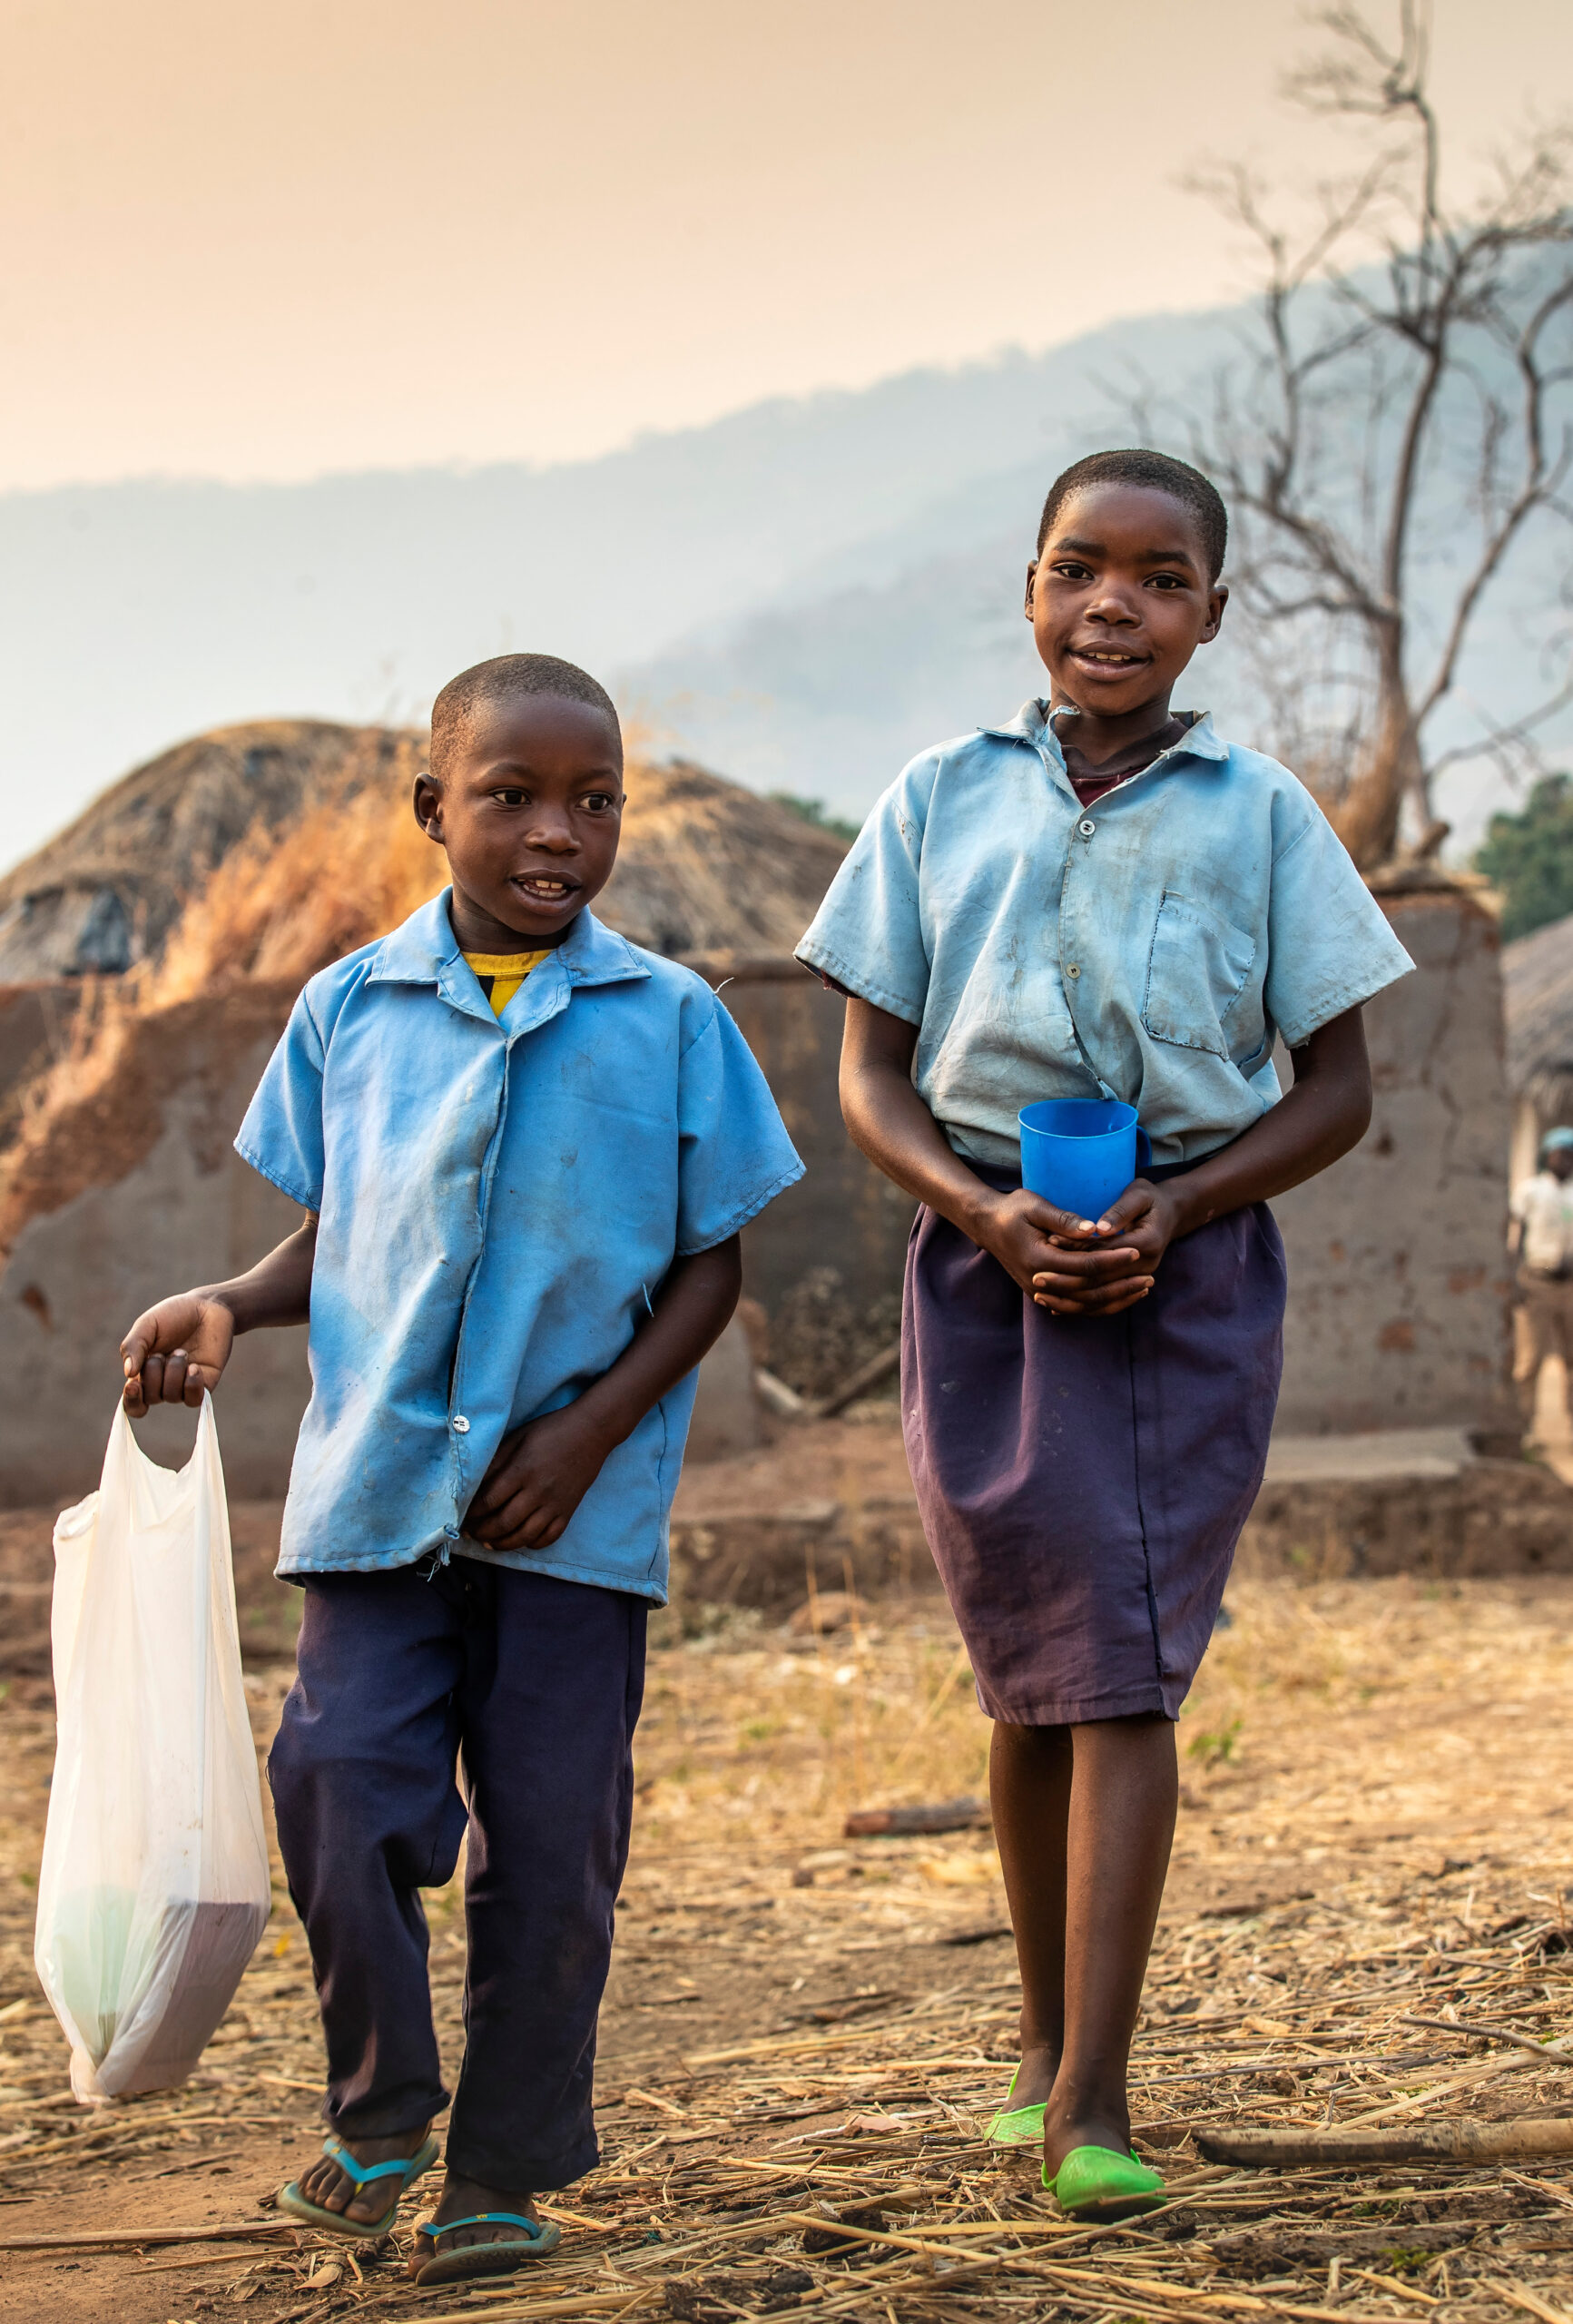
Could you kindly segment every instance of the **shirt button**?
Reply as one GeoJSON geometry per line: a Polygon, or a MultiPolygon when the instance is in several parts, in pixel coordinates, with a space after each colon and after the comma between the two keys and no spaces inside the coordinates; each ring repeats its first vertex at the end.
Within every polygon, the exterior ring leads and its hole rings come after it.
{"type": "Polygon", "coordinates": [[[1081,971],[1078,965],[1073,963],[1067,966],[1066,972],[1067,976],[1073,980],[1078,979],[1081,971]]]}
{"type": "Polygon", "coordinates": [[[1086,838],[1090,838],[1096,831],[1096,826],[1094,821],[1089,818],[1085,818],[1078,822],[1077,828],[1079,834],[1086,838]]]}
{"type": "Polygon", "coordinates": [[[465,1415],[459,1414],[453,1417],[452,1425],[455,1432],[461,1434],[467,1433],[470,1428],[470,1422],[465,1415]]]}

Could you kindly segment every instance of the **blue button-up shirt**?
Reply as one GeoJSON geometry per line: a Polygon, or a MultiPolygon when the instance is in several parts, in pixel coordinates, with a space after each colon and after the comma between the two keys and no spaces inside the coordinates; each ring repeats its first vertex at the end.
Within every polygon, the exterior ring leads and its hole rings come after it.
{"type": "Polygon", "coordinates": [[[662,1600],[667,1579],[667,1521],[693,1401],[695,1374],[670,1392],[612,1453],[559,1541],[547,1551],[492,1551],[463,1537],[465,1513],[506,1431],[570,1402],[622,1354],[674,1257],[720,1245],[802,1173],[762,1073],[729,1015],[698,975],[633,946],[585,913],[496,1019],[455,939],[445,891],[393,933],[313,977],[298,1002],[235,1140],[242,1157],[320,1219],[310,1297],[311,1398],[300,1431],[284,1521],[280,1573],[382,1570],[448,1551],[662,1600]]]}
{"type": "Polygon", "coordinates": [[[1197,1159],[1248,1129],[1281,1095],[1271,1057],[1276,1030],[1292,1047],[1413,966],[1310,793],[1277,762],[1221,740],[1204,716],[1151,765],[1084,808],[1077,799],[1045,703],[1033,701],[1009,724],[945,743],[917,757],[880,801],[839,872],[797,955],[853,993],[917,1028],[915,1086],[959,1153],[1005,1170],[1019,1167],[1018,1109],[1042,1098],[1111,1096],[1136,1107],[1160,1164],[1197,1159]]]}

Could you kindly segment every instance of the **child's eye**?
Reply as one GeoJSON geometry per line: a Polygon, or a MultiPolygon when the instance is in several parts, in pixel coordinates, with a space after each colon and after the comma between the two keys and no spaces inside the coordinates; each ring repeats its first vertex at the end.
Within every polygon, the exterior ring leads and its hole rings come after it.
{"type": "Polygon", "coordinates": [[[1073,581],[1080,581],[1093,577],[1089,567],[1077,560],[1067,560],[1055,565],[1051,569],[1057,576],[1073,581]]]}
{"type": "Polygon", "coordinates": [[[615,803],[614,794],[602,793],[585,794],[582,804],[592,811],[600,812],[613,807],[615,803]]]}
{"type": "Polygon", "coordinates": [[[1184,589],[1185,583],[1178,575],[1160,573],[1149,576],[1149,586],[1170,591],[1177,589],[1184,589]]]}
{"type": "Polygon", "coordinates": [[[522,788],[511,786],[496,791],[492,795],[497,803],[509,807],[517,807],[526,803],[528,794],[522,788]]]}

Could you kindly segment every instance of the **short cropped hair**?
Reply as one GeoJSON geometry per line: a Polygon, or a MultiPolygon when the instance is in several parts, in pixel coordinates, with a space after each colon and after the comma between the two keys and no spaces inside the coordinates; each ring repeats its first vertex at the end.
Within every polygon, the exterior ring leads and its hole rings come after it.
{"type": "Polygon", "coordinates": [[[579,702],[604,713],[620,735],[618,717],[610,694],[593,676],[575,665],[545,654],[515,654],[494,657],[459,673],[440,690],[434,702],[431,719],[429,757],[432,773],[440,781],[444,763],[480,705],[533,695],[549,695],[579,702]]]}
{"type": "Polygon", "coordinates": [[[1195,519],[1206,554],[1210,579],[1215,581],[1222,569],[1227,547],[1228,519],[1224,503],[1212,482],[1196,469],[1179,460],[1145,448],[1099,451],[1074,463],[1056,479],[1044,504],[1036,548],[1040,556],[1050,530],[1066,501],[1084,487],[1108,483],[1127,485],[1159,491],[1180,502],[1195,519]]]}

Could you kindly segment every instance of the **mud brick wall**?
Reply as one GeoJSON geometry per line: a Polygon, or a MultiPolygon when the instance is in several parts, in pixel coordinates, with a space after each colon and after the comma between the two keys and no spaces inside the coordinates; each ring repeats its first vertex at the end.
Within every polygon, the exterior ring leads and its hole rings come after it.
{"type": "MultiPolygon", "coordinates": [[[[25,1213],[0,1272],[0,1508],[68,1503],[96,1485],[119,1384],[118,1338],[140,1309],[170,1291],[241,1273],[299,1223],[300,1213],[235,1156],[230,1145],[294,995],[285,987],[249,986],[133,1021],[130,1049],[97,1104],[49,1165],[48,1183],[9,1191],[14,1214],[25,1213]]],[[[811,1269],[835,1269],[851,1315],[899,1286],[912,1206],[851,1148],[841,1123],[835,1084],[844,1005],[789,960],[704,962],[762,1061],[809,1173],[744,1234],[745,1287],[771,1311],[811,1269]]],[[[233,1494],[259,1498],[283,1493],[309,1385],[303,1329],[251,1334],[239,1343],[220,1398],[218,1418],[227,1478],[233,1494]]],[[[182,1413],[157,1413],[138,1427],[153,1457],[176,1462],[188,1452],[194,1423],[182,1413]]],[[[43,1038],[38,1000],[16,996],[17,1062],[33,1062],[43,1038]]]]}
{"type": "Polygon", "coordinates": [[[1307,1581],[1414,1573],[1437,1581],[1509,1575],[1573,1574],[1573,1492],[1537,1463],[1488,1458],[1470,1463],[1457,1476],[1265,1484],[1242,1537],[1234,1571],[1254,1577],[1285,1576],[1307,1581]]]}
{"type": "MultiPolygon", "coordinates": [[[[1504,1245],[1508,1130],[1497,930],[1469,893],[1450,891],[1389,900],[1385,908],[1420,969],[1368,1011],[1376,1086],[1375,1118],[1365,1144],[1332,1171],[1275,1204],[1291,1260],[1282,1431],[1306,1433],[1450,1424],[1492,1435],[1516,1427],[1504,1384],[1508,1347],[1504,1245]]],[[[290,1000],[285,989],[251,988],[145,1019],[102,1108],[54,1160],[54,1180],[33,1192],[0,1275],[0,1506],[61,1505],[93,1487],[118,1391],[117,1336],[142,1306],[166,1291],[240,1272],[298,1223],[295,1210],[233,1156],[229,1145],[290,1000]]],[[[744,1233],[746,1289],[773,1315],[812,1270],[834,1270],[851,1316],[898,1292],[912,1206],[852,1149],[841,1123],[835,1084],[844,1005],[787,960],[726,956],[695,963],[718,986],[766,1073],[809,1173],[744,1233]]],[[[239,1497],[281,1494],[308,1388],[303,1331],[257,1334],[241,1342],[218,1414],[227,1474],[239,1497]]],[[[143,1424],[157,1458],[183,1457],[192,1423],[172,1413],[143,1424]]],[[[18,1003],[17,1055],[43,1035],[36,998],[18,1003]]]]}
{"type": "MultiPolygon", "coordinates": [[[[300,1224],[300,1211],[235,1157],[230,1144],[293,999],[290,990],[259,986],[219,999],[196,1000],[135,1024],[132,1046],[102,1102],[75,1123],[65,1153],[49,1157],[50,1183],[34,1187],[0,1279],[0,1506],[65,1505],[96,1486],[120,1386],[119,1337],[142,1308],[166,1293],[241,1272],[300,1224]]],[[[253,1334],[238,1342],[217,1411],[230,1492],[257,1499],[282,1492],[309,1389],[304,1328],[253,1334]]],[[[195,1416],[171,1409],[139,1423],[139,1436],[152,1457],[172,1464],[189,1454],[195,1416]]]]}
{"type": "Polygon", "coordinates": [[[773,1203],[744,1234],[745,1288],[772,1316],[810,1269],[831,1267],[841,1276],[843,1296],[860,1313],[887,1294],[900,1292],[914,1204],[875,1170],[848,1138],[841,1117],[837,1078],[846,1003],[790,958],[707,955],[693,963],[716,988],[765,1073],[790,1136],[806,1165],[805,1177],[773,1203]]]}
{"type": "Polygon", "coordinates": [[[1373,1118],[1363,1144],[1328,1172],[1273,1202],[1291,1267],[1280,1432],[1310,1434],[1428,1426],[1462,1426],[1489,1437],[1517,1437],[1517,1416],[1508,1392],[1509,1278],[1505,1249],[1509,1112],[1505,1084],[1499,945],[1496,923],[1467,891],[1448,890],[1381,899],[1396,934],[1416,963],[1416,972],[1377,998],[1365,1011],[1375,1086],[1373,1118]]]}

